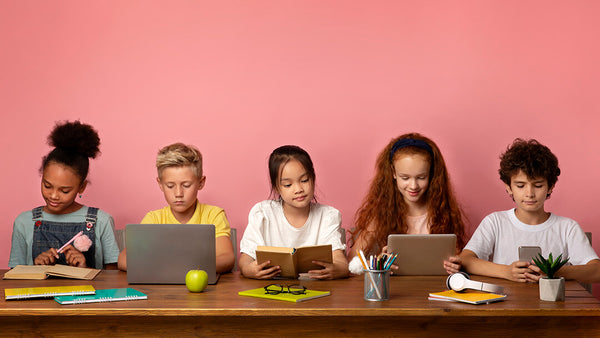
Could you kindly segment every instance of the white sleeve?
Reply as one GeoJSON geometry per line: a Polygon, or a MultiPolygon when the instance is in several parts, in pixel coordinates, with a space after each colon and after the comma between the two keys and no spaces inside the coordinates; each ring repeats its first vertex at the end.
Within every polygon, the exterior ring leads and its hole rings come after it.
{"type": "Polygon", "coordinates": [[[469,250],[475,253],[479,259],[486,260],[491,260],[494,253],[495,246],[496,240],[496,234],[494,230],[494,223],[492,219],[492,215],[487,215],[482,221],[467,244],[464,248],[469,250]]]}
{"type": "Polygon", "coordinates": [[[346,250],[345,241],[342,242],[342,233],[343,229],[341,227],[341,213],[336,208],[329,207],[323,217],[323,223],[321,228],[321,232],[319,240],[319,244],[332,244],[332,250],[346,250]]]}
{"type": "Polygon", "coordinates": [[[581,228],[577,222],[573,221],[573,225],[568,231],[566,239],[569,259],[569,263],[573,265],[582,265],[586,264],[590,261],[596,259],[600,259],[592,247],[585,233],[581,228]]]}
{"type": "Polygon", "coordinates": [[[268,221],[260,207],[260,204],[256,204],[250,211],[248,219],[248,224],[245,230],[242,238],[240,242],[240,253],[244,253],[250,256],[254,259],[256,259],[256,247],[265,245],[265,241],[263,233],[268,221]]]}

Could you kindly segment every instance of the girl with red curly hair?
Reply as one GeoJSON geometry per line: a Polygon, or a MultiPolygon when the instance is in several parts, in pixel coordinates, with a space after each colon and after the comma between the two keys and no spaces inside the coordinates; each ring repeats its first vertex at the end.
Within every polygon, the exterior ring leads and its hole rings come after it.
{"type": "MultiPolygon", "coordinates": [[[[384,148],[377,158],[375,176],[371,183],[369,191],[355,217],[355,227],[352,233],[352,243],[351,256],[357,255],[360,249],[367,255],[385,251],[388,234],[457,234],[457,250],[461,249],[466,241],[462,213],[454,196],[445,162],[437,145],[428,138],[416,133],[409,133],[394,139],[384,148]]],[[[460,260],[456,257],[452,257],[443,264],[449,274],[460,271],[460,260]]]]}

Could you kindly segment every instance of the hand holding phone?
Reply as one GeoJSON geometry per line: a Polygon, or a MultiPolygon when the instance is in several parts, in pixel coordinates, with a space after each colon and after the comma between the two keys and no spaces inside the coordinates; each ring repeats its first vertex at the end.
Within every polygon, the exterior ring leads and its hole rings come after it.
{"type": "Polygon", "coordinates": [[[519,261],[530,263],[532,263],[533,258],[538,256],[538,254],[541,254],[541,248],[538,246],[520,246],[518,250],[519,250],[519,261]]]}

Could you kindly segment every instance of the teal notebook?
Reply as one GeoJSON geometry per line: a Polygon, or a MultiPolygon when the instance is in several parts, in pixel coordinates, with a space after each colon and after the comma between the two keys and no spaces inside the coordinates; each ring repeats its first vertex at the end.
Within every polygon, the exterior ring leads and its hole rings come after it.
{"type": "Polygon", "coordinates": [[[118,289],[104,289],[96,290],[96,294],[92,295],[68,296],[60,296],[54,297],[54,300],[61,304],[78,304],[83,303],[106,302],[118,301],[135,300],[147,299],[147,295],[141,292],[131,288],[120,288],[118,289]]]}
{"type": "Polygon", "coordinates": [[[307,289],[305,294],[297,294],[299,295],[288,293],[270,294],[266,294],[264,288],[256,288],[258,289],[253,289],[239,292],[238,295],[270,299],[286,301],[293,302],[299,302],[326,296],[330,295],[330,291],[323,291],[309,290],[307,289]]]}

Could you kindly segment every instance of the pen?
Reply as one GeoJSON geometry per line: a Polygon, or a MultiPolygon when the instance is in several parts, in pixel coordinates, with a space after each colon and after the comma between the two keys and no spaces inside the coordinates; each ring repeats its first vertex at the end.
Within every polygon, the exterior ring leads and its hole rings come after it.
{"type": "Polygon", "coordinates": [[[397,254],[394,254],[392,258],[391,258],[387,264],[386,270],[391,268],[391,266],[397,257],[397,254]]]}
{"type": "Polygon", "coordinates": [[[61,253],[64,248],[75,240],[75,239],[83,234],[83,231],[81,231],[78,233],[65,244],[59,249],[58,248],[57,253],[61,253]]]}

